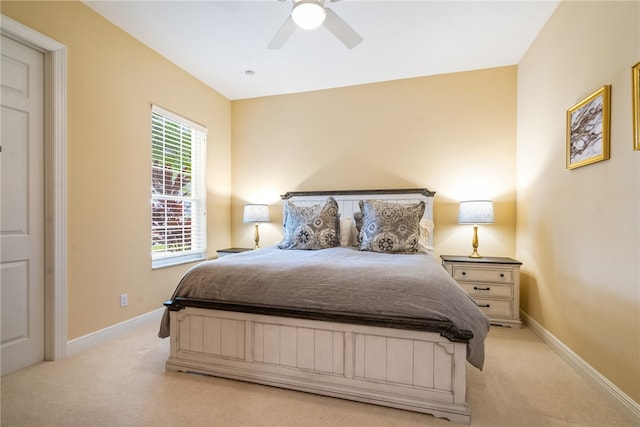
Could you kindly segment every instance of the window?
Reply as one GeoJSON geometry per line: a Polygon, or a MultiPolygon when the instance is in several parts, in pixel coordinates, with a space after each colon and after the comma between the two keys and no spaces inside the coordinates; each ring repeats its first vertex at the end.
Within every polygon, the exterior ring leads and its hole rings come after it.
{"type": "Polygon", "coordinates": [[[207,129],[165,110],[153,105],[151,125],[152,131],[152,185],[151,192],[152,216],[151,243],[152,267],[157,268],[206,258],[206,195],[205,156],[207,129]]]}

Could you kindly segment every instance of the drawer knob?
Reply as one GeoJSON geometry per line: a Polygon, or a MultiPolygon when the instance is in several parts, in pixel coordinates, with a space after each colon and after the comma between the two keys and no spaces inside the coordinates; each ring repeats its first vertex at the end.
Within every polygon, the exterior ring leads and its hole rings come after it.
{"type": "Polygon", "coordinates": [[[504,277],[504,273],[500,273],[500,277],[504,277]]]}
{"type": "Polygon", "coordinates": [[[466,272],[464,271],[463,270],[462,275],[466,275],[466,272]]]}

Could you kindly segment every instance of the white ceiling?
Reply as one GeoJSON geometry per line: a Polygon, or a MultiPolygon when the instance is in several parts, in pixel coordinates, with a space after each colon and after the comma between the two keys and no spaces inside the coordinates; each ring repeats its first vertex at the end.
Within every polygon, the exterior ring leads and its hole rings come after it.
{"type": "Polygon", "coordinates": [[[297,29],[282,50],[270,50],[266,47],[288,16],[292,7],[291,0],[221,1],[88,1],[84,3],[113,23],[229,99],[234,100],[338,87],[517,64],[555,9],[560,0],[382,1],[342,0],[335,3],[327,0],[327,5],[365,39],[361,44],[350,51],[324,27],[309,31],[297,29]],[[247,70],[254,71],[253,77],[246,75],[247,70]]]}

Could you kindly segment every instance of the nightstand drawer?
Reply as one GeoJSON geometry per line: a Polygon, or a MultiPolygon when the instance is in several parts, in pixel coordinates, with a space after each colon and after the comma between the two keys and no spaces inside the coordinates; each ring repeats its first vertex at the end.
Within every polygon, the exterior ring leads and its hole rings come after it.
{"type": "Polygon", "coordinates": [[[471,296],[475,298],[480,297],[501,298],[511,300],[513,297],[513,286],[509,285],[490,284],[480,283],[465,283],[463,282],[458,284],[471,296]]]}
{"type": "Polygon", "coordinates": [[[505,300],[495,300],[479,298],[474,298],[474,300],[478,306],[488,317],[493,318],[497,317],[510,318],[513,316],[513,305],[511,301],[505,300]]]}
{"type": "Polygon", "coordinates": [[[514,279],[513,273],[513,269],[504,270],[496,269],[484,269],[468,267],[454,266],[452,277],[457,281],[491,282],[496,283],[513,283],[514,279]]]}

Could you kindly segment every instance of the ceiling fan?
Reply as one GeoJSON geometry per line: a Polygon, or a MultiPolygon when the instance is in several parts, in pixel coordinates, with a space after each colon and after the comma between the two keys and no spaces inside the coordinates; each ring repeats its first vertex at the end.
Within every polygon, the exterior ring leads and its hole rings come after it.
{"type": "MultiPolygon", "coordinates": [[[[298,27],[305,29],[313,29],[323,25],[339,40],[347,47],[351,49],[358,45],[364,39],[330,8],[325,6],[326,0],[291,0],[293,3],[292,11],[282,26],[271,41],[267,47],[270,49],[281,49],[298,27]]],[[[327,0],[333,2],[339,0],[327,0]]]]}

